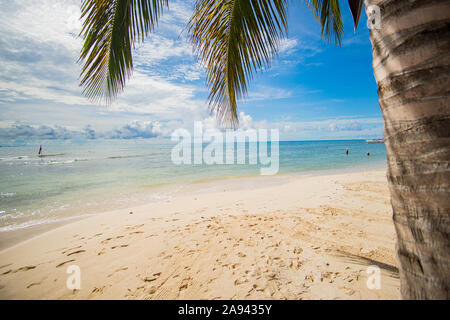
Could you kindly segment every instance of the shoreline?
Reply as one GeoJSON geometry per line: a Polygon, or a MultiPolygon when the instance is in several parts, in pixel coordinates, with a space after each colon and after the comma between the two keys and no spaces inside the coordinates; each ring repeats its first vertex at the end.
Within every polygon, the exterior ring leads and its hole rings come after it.
{"type": "Polygon", "coordinates": [[[385,170],[375,170],[323,175],[302,175],[277,184],[255,188],[197,193],[175,197],[169,200],[100,214],[62,226],[0,251],[0,298],[5,299],[271,299],[399,299],[399,282],[395,259],[395,236],[385,170]],[[82,272],[82,285],[80,290],[68,290],[66,286],[66,267],[77,264],[82,272]],[[382,290],[368,290],[366,268],[374,264],[381,268],[382,290]]]}
{"type": "MultiPolygon", "coordinates": [[[[251,187],[258,188],[262,188],[272,183],[281,184],[306,176],[320,176],[334,174],[361,172],[386,169],[386,163],[379,163],[368,166],[361,166],[329,169],[325,169],[305,171],[297,171],[281,172],[275,175],[269,176],[262,176],[258,174],[226,177],[217,177],[184,182],[167,183],[165,184],[147,187],[157,192],[165,189],[178,188],[182,190],[176,197],[195,194],[197,192],[213,192],[219,189],[228,188],[235,190],[245,189],[251,187]],[[264,180],[262,184],[257,180],[264,180]]],[[[11,247],[62,226],[95,216],[119,210],[129,210],[150,203],[167,201],[167,200],[140,201],[133,205],[113,210],[101,210],[95,213],[86,213],[82,215],[57,218],[52,221],[46,221],[27,226],[5,231],[0,231],[0,252],[11,247]]]]}

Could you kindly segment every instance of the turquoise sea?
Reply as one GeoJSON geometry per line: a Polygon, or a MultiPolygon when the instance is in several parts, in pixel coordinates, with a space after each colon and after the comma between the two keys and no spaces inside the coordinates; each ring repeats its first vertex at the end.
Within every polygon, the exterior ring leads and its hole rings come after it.
{"type": "MultiPolygon", "coordinates": [[[[171,153],[175,144],[169,140],[138,139],[140,140],[66,140],[14,142],[9,141],[0,142],[0,232],[25,228],[33,226],[77,218],[100,212],[129,207],[151,201],[159,201],[169,199],[185,186],[194,183],[225,178],[259,175],[259,165],[176,165],[172,163],[171,153]],[[36,156],[41,144],[43,148],[43,157],[36,156]]],[[[279,174],[294,174],[326,172],[328,170],[361,170],[386,167],[386,153],[384,144],[368,144],[362,140],[349,141],[299,141],[279,142],[279,174]],[[349,155],[344,154],[348,147],[349,155]],[[365,156],[370,151],[370,157],[365,156]]]]}

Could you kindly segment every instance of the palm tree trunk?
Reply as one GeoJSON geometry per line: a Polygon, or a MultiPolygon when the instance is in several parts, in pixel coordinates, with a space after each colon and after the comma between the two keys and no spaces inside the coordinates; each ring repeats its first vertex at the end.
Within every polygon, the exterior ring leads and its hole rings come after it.
{"type": "Polygon", "coordinates": [[[371,29],[370,34],[373,50],[373,66],[378,88],[379,102],[384,121],[384,130],[388,160],[388,180],[391,193],[394,222],[397,234],[397,255],[400,272],[402,297],[408,299],[450,299],[450,275],[450,132],[450,0],[365,0],[366,13],[372,5],[377,5],[381,11],[381,29],[371,29]]]}

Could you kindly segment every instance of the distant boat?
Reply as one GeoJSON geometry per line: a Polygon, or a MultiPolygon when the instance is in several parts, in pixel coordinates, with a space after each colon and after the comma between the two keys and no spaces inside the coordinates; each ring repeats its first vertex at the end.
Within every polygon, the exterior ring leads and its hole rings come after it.
{"type": "Polygon", "coordinates": [[[366,140],[366,143],[371,143],[369,144],[376,143],[383,143],[385,142],[384,139],[376,139],[374,140],[366,140]]]}

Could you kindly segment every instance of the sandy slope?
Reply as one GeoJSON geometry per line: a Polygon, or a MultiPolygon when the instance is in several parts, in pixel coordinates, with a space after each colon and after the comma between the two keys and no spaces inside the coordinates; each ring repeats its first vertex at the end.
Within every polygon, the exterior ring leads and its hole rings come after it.
{"type": "Polygon", "coordinates": [[[249,190],[208,193],[179,197],[173,200],[100,215],[64,226],[0,252],[0,298],[7,299],[286,299],[399,299],[399,283],[394,251],[395,237],[384,170],[319,176],[303,176],[286,184],[249,190]],[[381,290],[369,290],[366,285],[367,278],[366,269],[368,265],[378,265],[381,269],[381,290]],[[81,290],[67,290],[67,268],[72,264],[81,268],[81,290]]]}

